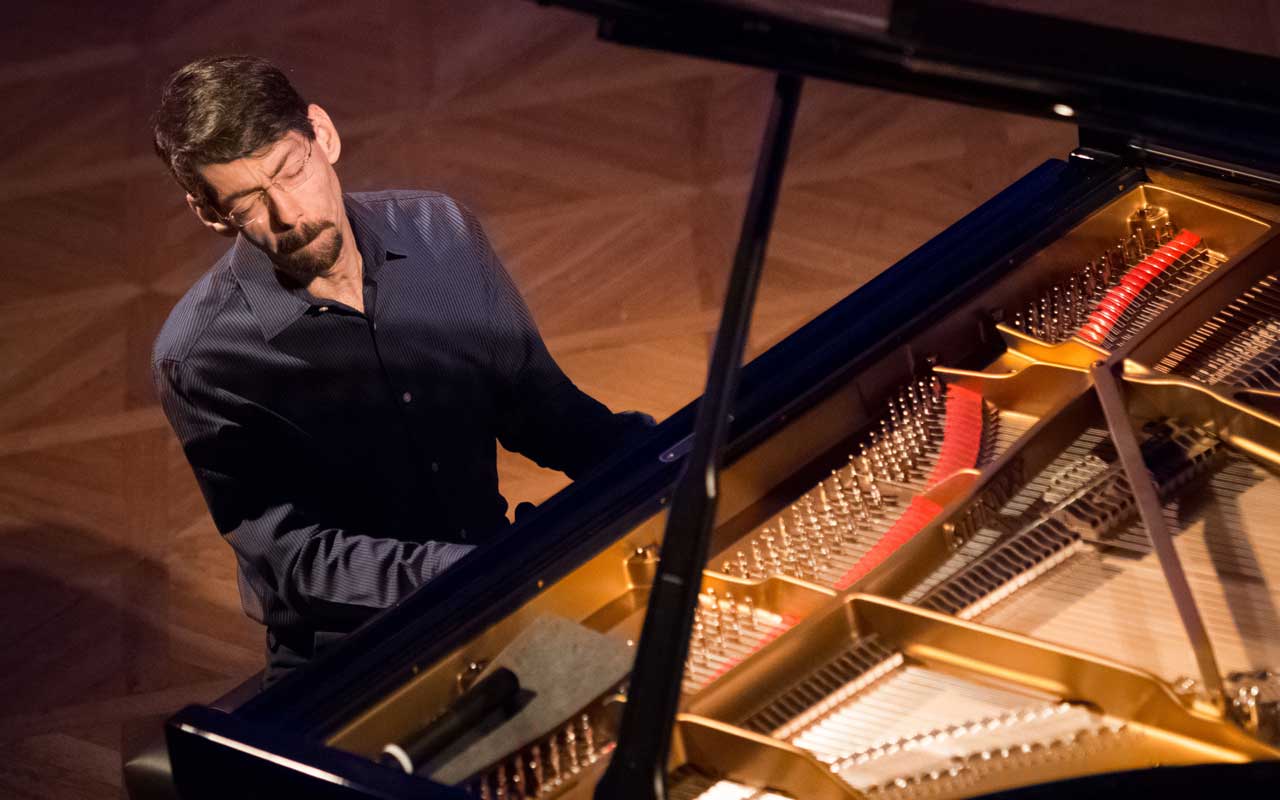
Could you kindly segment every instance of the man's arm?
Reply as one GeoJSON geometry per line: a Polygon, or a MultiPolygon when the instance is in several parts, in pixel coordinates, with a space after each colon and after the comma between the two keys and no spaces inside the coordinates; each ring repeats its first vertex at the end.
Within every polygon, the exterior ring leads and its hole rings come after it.
{"type": "Polygon", "coordinates": [[[477,220],[464,210],[468,237],[486,274],[490,319],[494,330],[492,359],[499,386],[499,439],[505,448],[524,454],[545,467],[560,470],[575,480],[612,454],[624,450],[645,435],[655,422],[648,415],[636,412],[611,413],[608,408],[576,387],[555,362],[544,344],[528,308],[515,285],[491,247],[477,220]]]}
{"type": "Polygon", "coordinates": [[[155,382],[166,414],[180,440],[217,526],[236,552],[242,567],[255,573],[254,586],[267,585],[292,610],[320,629],[344,630],[395,603],[418,586],[444,571],[471,550],[471,546],[436,542],[416,543],[378,537],[327,525],[304,510],[288,487],[292,475],[245,426],[246,411],[251,404],[207,383],[193,369],[173,361],[159,361],[155,366],[155,382]]]}

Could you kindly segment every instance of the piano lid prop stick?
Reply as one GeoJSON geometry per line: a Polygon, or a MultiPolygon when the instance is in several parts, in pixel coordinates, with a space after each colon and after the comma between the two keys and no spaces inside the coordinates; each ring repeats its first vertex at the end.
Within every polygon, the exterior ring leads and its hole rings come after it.
{"type": "Polygon", "coordinates": [[[599,800],[666,800],[667,770],[673,723],[681,700],[681,675],[685,666],[703,569],[706,563],[717,502],[719,469],[751,315],[800,94],[801,78],[784,74],[778,76],[760,158],[754,178],[709,368],[705,391],[698,405],[692,449],[671,500],[656,581],[650,596],[614,754],[593,795],[599,800]]]}

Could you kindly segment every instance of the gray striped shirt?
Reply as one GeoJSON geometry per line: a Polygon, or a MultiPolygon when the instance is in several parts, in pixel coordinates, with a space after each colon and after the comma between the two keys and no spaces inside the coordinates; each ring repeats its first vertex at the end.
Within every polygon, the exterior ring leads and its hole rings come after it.
{"type": "Polygon", "coordinates": [[[190,461],[215,523],[237,554],[243,607],[251,617],[279,631],[346,631],[432,578],[506,525],[506,502],[498,490],[495,442],[576,478],[645,430],[652,421],[637,413],[615,414],[576,388],[551,358],[517,290],[472,215],[448,197],[432,192],[388,191],[346,195],[346,208],[365,267],[365,314],[281,283],[266,256],[242,238],[175,306],[154,345],[153,372],[163,407],[190,461]]]}

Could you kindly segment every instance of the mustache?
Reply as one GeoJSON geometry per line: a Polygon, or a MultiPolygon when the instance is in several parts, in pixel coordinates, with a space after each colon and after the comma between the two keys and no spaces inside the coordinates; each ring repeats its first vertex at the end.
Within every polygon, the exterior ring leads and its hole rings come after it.
{"type": "Polygon", "coordinates": [[[277,252],[283,255],[287,255],[301,249],[316,239],[326,230],[335,226],[330,222],[323,223],[307,223],[293,230],[277,239],[277,252]]]}

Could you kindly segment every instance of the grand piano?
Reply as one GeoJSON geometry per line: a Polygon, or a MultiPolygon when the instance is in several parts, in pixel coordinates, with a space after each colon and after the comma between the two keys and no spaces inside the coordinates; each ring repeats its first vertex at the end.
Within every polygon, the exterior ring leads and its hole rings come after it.
{"type": "Polygon", "coordinates": [[[565,490],[448,573],[366,624],[326,657],[230,711],[190,706],[166,724],[174,779],[182,797],[555,798],[615,797],[752,798],[964,797],[1275,790],[1280,752],[1280,155],[1280,61],[964,2],[554,0],[598,19],[602,39],[750,65],[779,73],[706,396],[657,426],[648,441],[565,490]],[[1081,146],[1031,172],[751,363],[736,364],[803,81],[813,76],[1079,123],[1081,146]]]}

